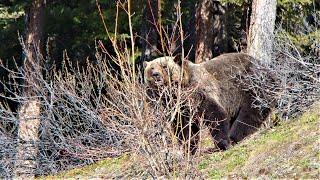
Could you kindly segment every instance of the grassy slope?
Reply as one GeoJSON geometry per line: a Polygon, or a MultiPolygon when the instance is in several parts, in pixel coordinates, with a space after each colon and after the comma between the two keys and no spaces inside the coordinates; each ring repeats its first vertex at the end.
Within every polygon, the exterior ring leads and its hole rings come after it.
{"type": "MultiPolygon", "coordinates": [[[[280,178],[306,178],[319,179],[320,165],[320,104],[311,111],[306,113],[301,117],[295,120],[289,122],[285,122],[278,126],[272,129],[262,131],[227,151],[223,152],[218,152],[201,156],[199,160],[198,169],[203,175],[205,179],[218,179],[223,177],[234,178],[248,178],[257,177],[280,178]]],[[[71,178],[110,178],[127,167],[138,163],[132,162],[137,158],[127,155],[117,158],[112,158],[104,160],[96,164],[62,173],[56,176],[49,176],[44,179],[71,178]]],[[[135,176],[143,172],[137,170],[135,176]]]]}
{"type": "Polygon", "coordinates": [[[225,152],[220,152],[208,155],[205,155],[199,165],[200,171],[202,171],[206,178],[212,178],[212,179],[224,177],[235,178],[249,178],[265,176],[271,178],[315,178],[319,178],[320,166],[320,155],[319,150],[320,146],[320,106],[318,106],[311,112],[306,113],[298,119],[289,122],[285,122],[278,126],[270,130],[266,130],[256,134],[239,145],[225,152]]]}

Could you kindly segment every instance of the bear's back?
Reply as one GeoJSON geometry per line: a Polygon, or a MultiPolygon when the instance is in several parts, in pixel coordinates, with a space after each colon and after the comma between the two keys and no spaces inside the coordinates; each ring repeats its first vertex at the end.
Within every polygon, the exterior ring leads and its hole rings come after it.
{"type": "Polygon", "coordinates": [[[234,116],[237,111],[242,104],[249,100],[249,92],[244,91],[243,88],[237,78],[237,77],[245,74],[250,73],[252,65],[254,59],[250,56],[246,54],[242,53],[229,53],[217,57],[211,60],[201,63],[197,65],[200,70],[199,72],[193,71],[195,73],[203,72],[201,75],[197,74],[193,74],[194,77],[198,77],[195,79],[201,79],[202,88],[210,94],[223,106],[230,116],[234,116]]]}
{"type": "Polygon", "coordinates": [[[208,61],[201,63],[201,66],[205,68],[210,74],[214,75],[217,80],[225,80],[235,76],[241,75],[244,73],[249,73],[251,70],[252,64],[254,60],[252,57],[246,54],[242,53],[230,53],[222,55],[221,55],[208,61]]]}

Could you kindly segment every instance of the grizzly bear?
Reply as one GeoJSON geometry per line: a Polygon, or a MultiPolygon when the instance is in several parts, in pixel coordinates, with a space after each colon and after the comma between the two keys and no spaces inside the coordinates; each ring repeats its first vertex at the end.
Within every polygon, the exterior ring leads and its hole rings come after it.
{"type": "MultiPolygon", "coordinates": [[[[228,149],[231,143],[237,143],[242,140],[247,136],[255,132],[267,118],[270,112],[269,108],[263,109],[259,109],[252,106],[254,102],[254,93],[247,89],[243,84],[239,82],[239,78],[244,77],[254,71],[254,65],[257,61],[249,55],[242,53],[228,53],[217,57],[211,60],[197,64],[191,62],[186,60],[180,65],[176,63],[174,57],[161,57],[149,62],[144,62],[144,76],[146,85],[155,91],[159,91],[159,88],[168,86],[175,83],[180,83],[183,88],[196,87],[194,98],[201,99],[197,108],[197,117],[202,117],[204,124],[208,126],[211,134],[217,147],[222,150],[228,149]]],[[[199,121],[194,121],[189,124],[189,117],[188,112],[184,109],[181,111],[184,112],[181,125],[177,125],[177,121],[174,122],[174,127],[180,127],[177,137],[180,141],[187,140],[191,140],[191,152],[194,153],[197,147],[199,130],[199,121]],[[192,139],[187,139],[182,137],[188,137],[188,134],[191,134],[192,139]],[[187,126],[191,124],[191,127],[187,126]]]]}

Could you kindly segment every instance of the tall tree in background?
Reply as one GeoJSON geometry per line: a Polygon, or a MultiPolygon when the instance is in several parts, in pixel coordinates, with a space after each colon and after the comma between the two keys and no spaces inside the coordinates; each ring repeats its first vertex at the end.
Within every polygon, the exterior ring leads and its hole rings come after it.
{"type": "Polygon", "coordinates": [[[196,6],[196,21],[195,25],[196,27],[195,54],[195,62],[198,63],[208,60],[227,51],[226,32],[225,10],[223,6],[221,5],[220,1],[206,0],[199,0],[196,6]]]}
{"type": "Polygon", "coordinates": [[[142,61],[146,60],[150,60],[152,57],[157,56],[158,52],[157,51],[157,47],[159,39],[159,34],[157,26],[158,26],[159,6],[158,0],[146,0],[146,5],[143,14],[143,18],[141,30],[141,41],[142,61]]]}
{"type": "Polygon", "coordinates": [[[212,49],[213,57],[217,56],[223,53],[225,53],[229,51],[227,45],[228,44],[226,36],[227,32],[226,25],[226,11],[224,6],[218,1],[213,1],[213,10],[212,8],[214,18],[213,25],[213,37],[211,38],[213,41],[212,49]]]}
{"type": "Polygon", "coordinates": [[[248,54],[256,58],[261,60],[265,63],[270,63],[271,59],[271,55],[273,42],[274,30],[275,27],[276,11],[277,0],[253,0],[252,7],[252,11],[250,23],[248,42],[248,54]]]}
{"type": "Polygon", "coordinates": [[[34,86],[39,83],[37,83],[36,71],[41,72],[41,70],[37,68],[40,65],[42,56],[41,54],[42,40],[43,34],[44,16],[44,12],[45,4],[44,0],[34,0],[28,12],[27,17],[28,17],[24,51],[25,57],[23,64],[24,76],[24,86],[22,97],[29,97],[23,102],[19,112],[19,122],[18,137],[19,143],[17,149],[15,168],[14,175],[19,178],[28,177],[34,177],[34,172],[37,166],[36,158],[38,153],[39,132],[40,118],[40,100],[36,96],[38,95],[33,90],[35,87],[30,88],[30,86],[34,86]]]}
{"type": "Polygon", "coordinates": [[[200,63],[207,60],[211,59],[213,56],[212,52],[212,48],[213,40],[212,42],[213,32],[213,19],[214,17],[213,12],[214,4],[212,0],[199,0],[199,1],[196,8],[196,34],[195,55],[195,63],[200,63]]]}

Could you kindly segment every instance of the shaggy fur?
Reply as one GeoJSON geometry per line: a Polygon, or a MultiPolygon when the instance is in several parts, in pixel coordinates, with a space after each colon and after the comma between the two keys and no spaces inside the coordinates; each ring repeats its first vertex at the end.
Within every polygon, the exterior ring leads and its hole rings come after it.
{"type": "MultiPolygon", "coordinates": [[[[208,126],[218,148],[224,150],[229,148],[231,141],[236,143],[240,141],[257,130],[269,115],[271,109],[265,109],[261,110],[252,107],[253,99],[253,94],[245,89],[237,80],[247,74],[252,72],[254,68],[253,64],[255,60],[247,54],[239,53],[231,53],[219,56],[209,61],[198,64],[194,64],[188,61],[183,61],[184,69],[181,83],[183,87],[197,87],[196,94],[201,95],[201,101],[197,111],[198,117],[204,117],[204,123],[208,126]]],[[[146,84],[150,87],[157,88],[163,86],[167,86],[171,83],[180,82],[181,67],[175,63],[173,57],[161,57],[150,62],[146,62],[144,74],[146,84]]],[[[186,115],[182,120],[182,125],[187,127],[181,128],[177,135],[179,140],[187,140],[180,137],[188,135],[190,129],[192,130],[191,134],[194,135],[191,144],[191,148],[196,149],[198,139],[197,135],[199,130],[198,124],[192,124],[192,128],[188,128],[188,116],[186,115]]]]}

